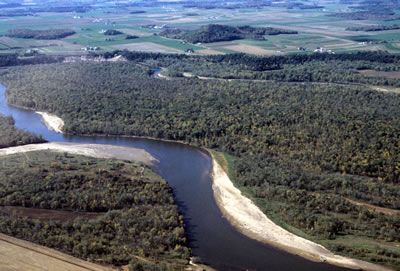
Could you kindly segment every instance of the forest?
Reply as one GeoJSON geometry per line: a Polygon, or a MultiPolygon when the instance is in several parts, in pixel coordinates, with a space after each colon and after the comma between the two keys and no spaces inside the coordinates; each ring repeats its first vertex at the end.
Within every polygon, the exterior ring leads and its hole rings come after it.
{"type": "Polygon", "coordinates": [[[40,136],[35,135],[27,131],[19,129],[14,126],[15,122],[12,116],[6,116],[0,113],[0,148],[4,148],[9,147],[21,145],[37,143],[42,143],[46,141],[40,136]]]}
{"type": "Polygon", "coordinates": [[[383,21],[390,21],[399,20],[400,16],[396,15],[393,11],[388,11],[384,10],[381,12],[365,11],[361,11],[345,13],[339,13],[333,14],[328,16],[338,17],[346,19],[357,20],[362,20],[383,21]]]}
{"type": "Polygon", "coordinates": [[[7,36],[11,37],[28,39],[32,38],[41,40],[60,39],[75,34],[75,31],[74,31],[70,29],[54,29],[42,30],[20,29],[10,29],[8,32],[7,36]]]}
{"type": "MultiPolygon", "coordinates": [[[[369,84],[382,83],[382,78],[366,77],[355,72],[361,67],[376,70],[398,70],[399,57],[381,53],[366,53],[335,55],[288,56],[265,58],[259,58],[245,55],[201,57],[119,52],[131,61],[116,63],[80,63],[36,65],[34,69],[26,66],[12,67],[0,72],[0,81],[7,85],[6,94],[8,102],[54,113],[65,121],[64,132],[71,134],[99,134],[144,136],[184,141],[197,146],[203,146],[230,154],[232,167],[231,179],[274,221],[296,233],[323,244],[335,252],[394,267],[399,268],[400,217],[398,213],[400,209],[400,151],[400,98],[397,94],[379,92],[370,88],[369,84]],[[304,77],[318,73],[324,67],[339,67],[318,79],[301,82],[286,79],[265,81],[237,80],[206,80],[178,77],[168,80],[151,77],[156,67],[165,67],[169,70],[195,72],[194,65],[201,74],[211,73],[207,68],[213,71],[213,76],[219,76],[228,71],[234,76],[242,77],[246,73],[251,79],[272,72],[289,73],[298,66],[298,74],[304,77]],[[341,84],[314,83],[327,81],[333,75],[341,84]],[[348,67],[352,67],[346,77],[340,76],[348,67]],[[357,78],[361,84],[351,84],[357,78]],[[376,211],[374,206],[385,210],[376,211]],[[224,63],[225,69],[219,70],[224,63]]],[[[384,78],[390,85],[397,83],[384,78]]]]}
{"type": "Polygon", "coordinates": [[[349,27],[346,28],[347,31],[365,31],[367,32],[378,31],[395,30],[400,29],[400,25],[396,24],[392,25],[364,25],[349,27]]]}
{"type": "Polygon", "coordinates": [[[104,35],[112,36],[117,35],[123,34],[122,32],[114,29],[108,29],[110,30],[106,30],[104,33],[104,35]]]}
{"type": "Polygon", "coordinates": [[[297,31],[292,31],[288,30],[269,27],[259,27],[241,26],[235,27],[227,25],[210,24],[202,26],[198,29],[194,30],[170,29],[167,29],[160,33],[159,35],[164,37],[183,40],[190,43],[208,43],[222,41],[231,41],[233,40],[244,39],[265,40],[264,35],[292,34],[297,34],[297,31]]]}
{"type": "Polygon", "coordinates": [[[24,57],[16,53],[12,54],[0,54],[0,67],[5,67],[23,65],[41,64],[52,63],[62,62],[65,58],[62,56],[51,56],[40,54],[35,55],[31,57],[24,57]]]}
{"type": "Polygon", "coordinates": [[[183,226],[183,220],[179,213],[170,186],[150,169],[140,164],[124,161],[105,159],[98,159],[65,153],[41,151],[0,157],[0,232],[34,242],[69,254],[73,256],[99,263],[119,266],[131,264],[131,271],[143,265],[149,270],[183,270],[188,261],[190,255],[183,226]],[[44,218],[38,214],[46,212],[53,209],[53,215],[58,218],[44,218]]]}
{"type": "Polygon", "coordinates": [[[200,76],[223,79],[228,79],[271,80],[275,82],[304,82],[327,83],[371,85],[380,86],[391,86],[396,87],[400,86],[399,81],[394,79],[378,77],[379,76],[371,77],[360,74],[361,70],[390,71],[398,71],[400,66],[400,56],[389,54],[385,52],[360,52],[352,54],[327,54],[295,55],[260,57],[243,54],[234,54],[207,56],[206,57],[181,55],[166,55],[154,53],[134,53],[126,51],[116,51],[103,54],[104,58],[111,58],[117,55],[121,55],[133,62],[168,67],[168,72],[174,77],[182,77],[184,72],[189,72],[196,76],[200,76]],[[330,68],[334,65],[335,69],[330,68]]]}

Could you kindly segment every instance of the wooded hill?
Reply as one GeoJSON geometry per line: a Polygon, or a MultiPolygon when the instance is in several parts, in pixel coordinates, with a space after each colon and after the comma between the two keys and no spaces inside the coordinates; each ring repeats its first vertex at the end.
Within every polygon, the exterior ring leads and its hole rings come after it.
{"type": "Polygon", "coordinates": [[[74,31],[70,29],[54,29],[42,30],[20,29],[10,29],[8,32],[7,36],[11,37],[29,39],[31,38],[36,39],[43,40],[60,39],[75,34],[75,31],[74,31]]]}
{"type": "Polygon", "coordinates": [[[20,129],[15,128],[14,124],[15,124],[14,120],[12,116],[5,116],[2,114],[0,114],[0,148],[12,147],[13,146],[45,142],[45,140],[40,136],[35,135],[27,131],[24,131],[20,129]]]}
{"type": "Polygon", "coordinates": [[[395,30],[400,29],[400,25],[395,24],[393,25],[361,25],[357,26],[349,27],[346,28],[347,31],[364,31],[369,32],[378,31],[395,30]]]}
{"type": "Polygon", "coordinates": [[[63,153],[41,151],[0,157],[0,232],[53,248],[77,257],[99,263],[120,266],[130,264],[130,270],[184,270],[190,255],[183,226],[183,221],[174,200],[171,188],[163,179],[141,164],[124,161],[105,159],[99,159],[63,153]]]}
{"type": "Polygon", "coordinates": [[[400,268],[400,217],[396,211],[400,209],[399,194],[400,168],[399,136],[400,132],[400,97],[396,94],[378,92],[366,86],[349,84],[353,78],[367,78],[352,74],[341,80],[347,84],[325,84],[268,81],[264,82],[246,81],[202,80],[195,78],[174,78],[167,80],[150,77],[156,66],[176,69],[181,63],[181,69],[193,72],[194,65],[205,74],[208,68],[220,74],[257,76],[267,73],[270,67],[279,67],[283,71],[294,71],[298,62],[302,67],[296,74],[306,77],[317,73],[326,63],[339,81],[342,69],[332,70],[332,66],[369,65],[378,69],[398,69],[399,56],[371,53],[340,55],[321,55],[260,58],[243,55],[208,57],[171,56],[158,54],[126,53],[129,63],[85,63],[38,65],[33,69],[27,66],[10,68],[2,73],[0,80],[7,84],[7,97],[9,102],[54,113],[65,119],[65,132],[73,134],[109,134],[146,136],[182,141],[219,150],[233,155],[231,178],[273,220],[299,234],[323,244],[335,252],[394,267],[400,268]],[[379,212],[364,204],[385,208],[386,212],[379,212]]]}
{"type": "Polygon", "coordinates": [[[105,30],[104,35],[108,35],[111,36],[123,34],[123,32],[113,29],[110,29],[106,31],[105,30]]]}
{"type": "Polygon", "coordinates": [[[165,30],[158,35],[165,37],[176,39],[180,39],[190,43],[208,43],[222,41],[228,41],[241,39],[245,39],[264,40],[264,35],[292,34],[297,34],[297,31],[293,31],[275,28],[267,27],[259,27],[241,26],[235,27],[226,25],[211,24],[203,26],[196,30],[168,29],[165,30]]]}

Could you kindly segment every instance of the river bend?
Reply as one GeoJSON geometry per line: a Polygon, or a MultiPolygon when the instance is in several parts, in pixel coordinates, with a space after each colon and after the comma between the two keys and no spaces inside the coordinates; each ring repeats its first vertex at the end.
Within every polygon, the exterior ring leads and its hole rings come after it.
{"type": "Polygon", "coordinates": [[[320,263],[315,263],[253,240],[236,231],[222,215],[213,197],[211,173],[212,167],[211,157],[205,151],[182,144],[146,139],[123,137],[112,137],[94,136],[88,137],[63,135],[47,129],[43,123],[40,115],[32,111],[20,109],[7,105],[5,95],[5,87],[0,84],[0,113],[13,116],[15,120],[15,126],[43,136],[48,141],[100,144],[127,146],[143,149],[160,161],[155,163],[157,172],[171,185],[185,222],[185,227],[194,256],[200,257],[205,263],[218,270],[227,270],[231,271],[240,270],[299,271],[339,271],[347,269],[320,263]]]}

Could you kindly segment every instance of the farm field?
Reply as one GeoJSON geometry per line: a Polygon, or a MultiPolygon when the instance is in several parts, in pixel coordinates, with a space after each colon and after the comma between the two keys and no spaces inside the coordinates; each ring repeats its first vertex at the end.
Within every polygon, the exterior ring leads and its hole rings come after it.
{"type": "Polygon", "coordinates": [[[117,269],[110,268],[84,261],[60,252],[56,250],[37,245],[33,243],[18,239],[2,234],[0,234],[0,269],[4,271],[33,270],[32,271],[48,270],[61,271],[71,270],[82,271],[109,271],[117,269]]]}
{"type": "Polygon", "coordinates": [[[339,4],[328,1],[323,1],[319,4],[324,8],[308,9],[287,8],[283,5],[274,5],[255,8],[224,9],[220,8],[207,9],[196,7],[186,7],[182,4],[156,5],[152,7],[146,6],[121,8],[110,3],[95,5],[85,13],[69,12],[38,12],[28,16],[0,17],[0,53],[21,52],[34,48],[40,53],[53,54],[82,55],[93,49],[101,52],[122,49],[133,51],[172,53],[214,54],[237,53],[246,53],[260,55],[277,55],[295,53],[309,53],[319,48],[324,48],[333,52],[348,52],[370,50],[385,50],[391,53],[400,53],[400,30],[392,30],[376,32],[354,31],[347,31],[346,27],[376,24],[396,24],[399,20],[390,21],[352,20],[334,17],[326,15],[339,12],[348,12],[350,4],[339,4]],[[236,26],[245,25],[256,27],[271,27],[297,31],[297,35],[285,35],[265,36],[265,40],[259,41],[244,39],[231,42],[219,42],[208,44],[191,44],[158,36],[165,28],[195,29],[205,24],[223,24],[236,26]],[[6,36],[10,29],[22,29],[40,30],[61,28],[74,30],[75,34],[56,41],[52,40],[42,41],[31,39],[12,38],[6,36]],[[104,35],[105,30],[117,30],[123,33],[112,37],[104,35]],[[137,36],[133,39],[126,39],[127,35],[137,36]]]}

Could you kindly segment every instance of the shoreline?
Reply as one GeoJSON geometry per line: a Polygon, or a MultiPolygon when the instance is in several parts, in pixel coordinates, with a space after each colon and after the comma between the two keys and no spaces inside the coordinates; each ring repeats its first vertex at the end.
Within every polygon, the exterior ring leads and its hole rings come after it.
{"type": "Polygon", "coordinates": [[[34,112],[42,116],[42,120],[43,122],[49,130],[53,130],[58,133],[62,133],[62,129],[64,125],[64,121],[56,115],[45,112],[37,111],[34,112]]]}
{"type": "Polygon", "coordinates": [[[357,270],[374,271],[392,271],[393,269],[360,260],[337,255],[327,249],[323,246],[289,232],[276,224],[272,221],[248,198],[243,195],[240,190],[235,187],[225,172],[216,160],[214,156],[210,153],[213,165],[212,174],[213,182],[212,187],[217,204],[226,219],[239,231],[243,234],[262,243],[276,247],[292,254],[294,254],[312,261],[326,263],[338,266],[357,270]]]}
{"type": "Polygon", "coordinates": [[[145,164],[151,167],[154,166],[152,162],[158,160],[152,156],[147,152],[145,150],[131,147],[127,147],[117,146],[102,144],[84,144],[60,142],[50,142],[48,143],[32,144],[19,146],[0,149],[0,156],[6,156],[12,154],[28,152],[35,151],[44,151],[46,150],[60,152],[65,152],[73,154],[82,155],[98,158],[128,160],[136,162],[140,162],[145,164]]]}
{"type": "Polygon", "coordinates": [[[47,113],[49,112],[40,111],[36,111],[36,109],[28,107],[18,105],[14,104],[8,104],[8,105],[16,108],[35,112],[37,114],[41,115],[42,119],[43,122],[48,129],[51,130],[55,131],[62,134],[62,129],[64,125],[64,121],[59,117],[53,114],[47,113]]]}
{"type": "MultiPolygon", "coordinates": [[[[177,140],[161,139],[146,136],[120,135],[113,135],[123,137],[140,138],[187,145],[209,155],[212,159],[212,184],[213,194],[219,208],[227,220],[240,232],[248,237],[283,250],[287,252],[307,259],[316,262],[321,262],[352,269],[370,271],[394,271],[392,269],[360,260],[336,255],[321,245],[291,233],[276,224],[272,221],[248,198],[242,195],[241,191],[235,187],[220,165],[216,161],[214,156],[206,149],[202,147],[193,145],[189,143],[177,140]]],[[[34,144],[44,146],[38,149],[27,150],[27,151],[44,150],[66,151],[72,153],[91,156],[94,155],[103,155],[92,157],[103,158],[126,159],[122,158],[114,157],[109,150],[103,150],[103,152],[97,153],[93,150],[100,146],[104,148],[113,148],[119,151],[128,148],[136,150],[132,153],[143,152],[142,157],[145,157],[146,161],[133,160],[137,162],[142,162],[147,165],[152,166],[152,161],[158,161],[144,150],[128,147],[122,147],[110,145],[86,144],[81,144],[54,142],[48,143],[34,144]],[[76,147],[72,151],[69,147],[76,147]]],[[[45,112],[35,112],[41,115],[43,121],[49,129],[55,130],[56,132],[64,134],[61,129],[64,124],[63,119],[45,112]]],[[[93,135],[80,135],[83,136],[114,136],[112,135],[97,134],[93,135]]],[[[5,149],[23,148],[31,145],[7,148],[5,149]]],[[[0,156],[2,156],[2,149],[0,149],[0,156]]]]}
{"type": "MultiPolygon", "coordinates": [[[[196,145],[180,140],[167,139],[148,136],[123,135],[119,134],[95,134],[97,133],[91,134],[77,134],[65,133],[62,129],[59,133],[70,136],[92,137],[118,137],[131,138],[146,139],[159,141],[163,142],[176,143],[185,145],[198,149],[198,150],[208,154],[208,151],[200,146],[196,145]]],[[[62,121],[63,125],[65,123],[62,119],[55,115],[47,112],[37,111],[33,108],[26,107],[12,104],[9,104],[9,106],[25,110],[32,111],[38,114],[42,115],[42,120],[47,128],[54,131],[54,129],[53,128],[48,126],[45,121],[42,114],[45,114],[53,116],[62,121]]]]}

